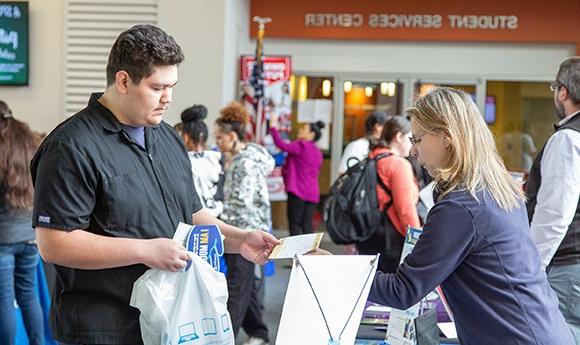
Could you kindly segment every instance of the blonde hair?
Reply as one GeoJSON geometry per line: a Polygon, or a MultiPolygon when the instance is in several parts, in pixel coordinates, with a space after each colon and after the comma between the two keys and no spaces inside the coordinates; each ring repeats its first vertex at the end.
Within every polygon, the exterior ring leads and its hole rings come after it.
{"type": "Polygon", "coordinates": [[[440,194],[439,200],[454,190],[467,190],[477,199],[476,192],[485,188],[501,208],[505,210],[510,210],[519,206],[525,197],[522,189],[508,173],[502,160],[498,153],[493,136],[476,106],[469,95],[460,90],[449,88],[438,88],[419,99],[414,107],[409,108],[404,111],[423,129],[430,133],[442,135],[449,138],[450,142],[448,159],[438,171],[435,181],[440,194]]]}

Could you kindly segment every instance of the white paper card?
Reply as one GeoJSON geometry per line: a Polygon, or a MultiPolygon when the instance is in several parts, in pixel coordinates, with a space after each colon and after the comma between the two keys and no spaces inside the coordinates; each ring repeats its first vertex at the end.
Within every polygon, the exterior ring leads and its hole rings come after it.
{"type": "Polygon", "coordinates": [[[434,205],[433,194],[434,182],[430,183],[420,190],[419,195],[420,199],[426,207],[428,212],[434,205]]]}
{"type": "MultiPolygon", "coordinates": [[[[319,300],[333,337],[337,337],[345,326],[340,342],[341,345],[350,345],[354,344],[360,321],[376,269],[377,260],[373,261],[376,256],[364,256],[331,255],[327,256],[299,256],[300,261],[307,274],[319,300]]],[[[316,344],[328,344],[330,339],[324,319],[310,286],[301,268],[296,266],[295,261],[291,273],[275,345],[316,344]]]]}
{"type": "Polygon", "coordinates": [[[405,310],[393,309],[390,314],[387,331],[387,341],[392,345],[415,345],[416,343],[415,319],[419,314],[420,305],[417,304],[405,310]]]}
{"type": "Polygon", "coordinates": [[[330,124],[332,117],[332,101],[328,99],[320,99],[316,100],[316,105],[315,109],[316,113],[316,121],[320,120],[326,124],[330,124]]]}
{"type": "Polygon", "coordinates": [[[454,322],[442,322],[444,323],[439,323],[437,324],[442,333],[444,334],[446,338],[457,338],[457,333],[456,328],[454,322]]]}
{"type": "Polygon", "coordinates": [[[279,239],[283,242],[275,247],[269,257],[269,259],[283,259],[292,258],[296,255],[302,255],[318,248],[323,237],[324,233],[315,233],[313,234],[309,234],[287,237],[279,239]]]}
{"type": "Polygon", "coordinates": [[[327,99],[307,99],[309,100],[300,101],[298,102],[297,117],[297,121],[303,123],[311,123],[321,121],[327,124],[331,122],[332,114],[332,101],[327,99]]]}

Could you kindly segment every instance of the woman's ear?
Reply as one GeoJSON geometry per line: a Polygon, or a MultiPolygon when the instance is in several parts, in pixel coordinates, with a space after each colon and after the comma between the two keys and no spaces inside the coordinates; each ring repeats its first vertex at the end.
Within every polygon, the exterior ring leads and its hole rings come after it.
{"type": "Polygon", "coordinates": [[[405,135],[401,132],[397,132],[397,133],[394,138],[397,143],[402,143],[404,141],[404,137],[405,135]]]}
{"type": "Polygon", "coordinates": [[[182,132],[181,136],[186,148],[189,150],[191,147],[192,141],[189,136],[183,133],[182,132]]]}
{"type": "Polygon", "coordinates": [[[445,148],[450,148],[451,144],[451,141],[450,137],[446,136],[444,136],[443,139],[443,141],[445,148]]]}
{"type": "Polygon", "coordinates": [[[373,134],[375,134],[379,137],[381,136],[384,126],[385,125],[381,124],[377,123],[376,125],[375,123],[373,130],[373,134]]]}
{"type": "Polygon", "coordinates": [[[310,140],[313,140],[316,134],[311,125],[307,124],[305,126],[305,132],[310,140]]]}
{"type": "Polygon", "coordinates": [[[180,135],[184,143],[187,145],[187,144],[189,140],[189,136],[182,132],[181,134],[180,132],[180,135]]]}
{"type": "Polygon", "coordinates": [[[232,131],[227,134],[228,135],[228,139],[232,142],[238,142],[240,140],[236,132],[232,130],[232,131]]]}

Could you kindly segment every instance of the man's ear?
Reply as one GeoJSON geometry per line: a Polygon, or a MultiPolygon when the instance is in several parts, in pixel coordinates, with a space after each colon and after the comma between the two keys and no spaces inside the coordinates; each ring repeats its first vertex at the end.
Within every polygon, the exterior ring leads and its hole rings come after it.
{"type": "Polygon", "coordinates": [[[130,78],[127,72],[123,70],[121,70],[115,73],[115,87],[119,93],[123,94],[127,94],[128,90],[127,89],[128,83],[130,82],[130,78]]]}
{"type": "Polygon", "coordinates": [[[557,92],[557,97],[560,102],[563,102],[569,98],[569,93],[568,89],[564,86],[563,86],[559,88],[557,92]]]}

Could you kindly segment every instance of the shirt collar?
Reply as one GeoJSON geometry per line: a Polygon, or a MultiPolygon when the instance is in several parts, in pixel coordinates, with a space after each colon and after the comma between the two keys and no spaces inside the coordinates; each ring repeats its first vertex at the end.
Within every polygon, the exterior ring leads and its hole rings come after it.
{"type": "Polygon", "coordinates": [[[580,114],[580,111],[578,111],[576,112],[571,114],[562,119],[557,125],[557,127],[560,127],[568,122],[574,117],[579,114],[580,114]]]}
{"type": "MultiPolygon", "coordinates": [[[[99,92],[100,93],[92,93],[88,103],[88,107],[92,109],[97,116],[96,118],[105,129],[111,132],[120,132],[123,130],[123,126],[109,109],[100,102],[98,100],[102,97],[103,93],[99,92]]],[[[145,132],[149,128],[157,129],[160,126],[158,125],[151,126],[145,127],[145,132]]]]}
{"type": "Polygon", "coordinates": [[[111,132],[120,132],[123,128],[121,124],[110,110],[101,103],[98,100],[102,97],[103,93],[92,93],[89,101],[88,106],[95,112],[96,118],[102,126],[102,127],[111,132]]]}

